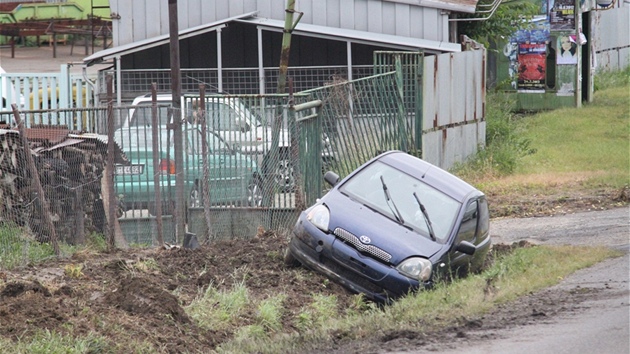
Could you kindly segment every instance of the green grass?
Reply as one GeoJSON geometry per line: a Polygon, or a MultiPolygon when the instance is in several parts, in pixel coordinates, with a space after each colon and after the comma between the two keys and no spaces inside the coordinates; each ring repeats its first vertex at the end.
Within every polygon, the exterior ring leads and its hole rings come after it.
{"type": "Polygon", "coordinates": [[[515,252],[499,257],[491,267],[481,273],[447,283],[438,284],[434,290],[415,293],[399,300],[392,305],[381,309],[376,307],[365,307],[360,312],[350,309],[340,312],[334,305],[335,299],[330,297],[315,297],[312,303],[304,306],[303,311],[293,319],[299,329],[299,333],[279,333],[274,336],[251,336],[245,341],[241,336],[218,347],[218,352],[258,352],[262,353],[297,352],[308,349],[317,348],[318,344],[332,341],[334,337],[361,340],[389,331],[404,330],[424,333],[428,327],[432,330],[444,329],[457,324],[459,320],[481,316],[495,306],[509,302],[519,297],[556,284],[568,275],[579,269],[588,267],[607,258],[621,255],[616,251],[602,247],[546,246],[518,248],[515,252]]]}
{"type": "Polygon", "coordinates": [[[542,113],[527,119],[527,127],[524,137],[531,141],[531,145],[536,147],[537,153],[526,156],[515,173],[524,174],[559,173],[588,171],[594,173],[606,171],[605,182],[620,186],[627,185],[630,168],[630,92],[626,86],[605,89],[596,93],[595,103],[587,105],[580,109],[563,109],[542,113]]]}
{"type": "MultiPolygon", "coordinates": [[[[8,225],[4,225],[0,227],[0,269],[5,269],[10,270],[31,263],[37,263],[52,258],[56,257],[52,245],[45,243],[41,243],[35,240],[22,229],[16,226],[8,225]]],[[[94,233],[87,236],[85,245],[81,246],[74,246],[63,243],[60,244],[60,250],[61,256],[68,256],[78,252],[101,252],[107,249],[104,237],[104,235],[94,233]]]]}
{"type": "Polygon", "coordinates": [[[531,115],[521,116],[513,112],[513,106],[505,96],[493,94],[488,99],[487,146],[465,164],[457,166],[451,171],[491,195],[529,193],[544,193],[550,189],[571,191],[577,188],[588,194],[602,189],[617,190],[630,185],[630,69],[622,72],[598,76],[599,88],[594,95],[594,102],[585,104],[580,108],[563,108],[531,115]]]}

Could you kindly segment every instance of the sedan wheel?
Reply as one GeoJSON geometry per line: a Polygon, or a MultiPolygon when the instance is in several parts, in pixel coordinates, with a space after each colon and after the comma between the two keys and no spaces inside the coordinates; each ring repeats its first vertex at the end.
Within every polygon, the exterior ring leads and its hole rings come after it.
{"type": "Polygon", "coordinates": [[[295,182],[294,167],[292,163],[289,159],[283,159],[278,162],[276,170],[274,174],[274,181],[281,191],[292,191],[295,187],[295,182]]]}
{"type": "Polygon", "coordinates": [[[252,207],[260,207],[262,204],[262,200],[263,198],[261,185],[258,179],[253,179],[250,183],[247,188],[247,206],[252,207]]]}
{"type": "Polygon", "coordinates": [[[188,200],[188,207],[191,208],[198,208],[202,207],[202,195],[199,187],[196,183],[191,190],[190,193],[188,200]]]}

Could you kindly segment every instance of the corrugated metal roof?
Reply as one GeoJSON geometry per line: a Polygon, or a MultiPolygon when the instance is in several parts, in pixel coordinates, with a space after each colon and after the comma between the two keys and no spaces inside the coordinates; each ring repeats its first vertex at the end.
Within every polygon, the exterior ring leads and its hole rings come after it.
{"type": "MultiPolygon", "coordinates": [[[[460,44],[447,42],[369,32],[349,29],[345,29],[299,23],[293,33],[294,34],[333,40],[341,40],[396,49],[407,50],[422,50],[435,53],[454,52],[461,52],[460,44]]],[[[255,25],[271,31],[282,31],[284,27],[284,21],[254,17],[257,12],[252,12],[242,15],[228,18],[180,31],[180,39],[182,39],[209,32],[225,27],[230,22],[235,21],[255,25]]],[[[89,66],[97,63],[165,44],[169,42],[169,35],[163,35],[103,50],[93,54],[83,59],[84,63],[89,66]]]]}
{"type": "MultiPolygon", "coordinates": [[[[167,34],[135,42],[120,46],[114,47],[97,52],[83,59],[84,63],[89,66],[100,62],[112,59],[118,56],[122,56],[169,43],[170,35],[167,34]]],[[[256,14],[256,12],[252,12],[232,17],[198,26],[179,31],[179,36],[180,40],[209,32],[211,32],[224,27],[230,22],[242,18],[250,17],[256,14]]]]}
{"type": "Polygon", "coordinates": [[[476,10],[477,0],[382,0],[384,1],[418,6],[423,7],[428,7],[467,13],[474,13],[476,10]]]}
{"type": "MultiPolygon", "coordinates": [[[[445,42],[377,33],[346,29],[299,23],[292,33],[297,35],[301,35],[336,40],[347,40],[354,43],[359,43],[406,50],[421,50],[440,53],[449,52],[461,52],[461,46],[456,43],[445,42]]],[[[284,21],[262,18],[252,17],[235,20],[244,23],[253,24],[268,30],[283,32],[284,27],[284,21]]]]}

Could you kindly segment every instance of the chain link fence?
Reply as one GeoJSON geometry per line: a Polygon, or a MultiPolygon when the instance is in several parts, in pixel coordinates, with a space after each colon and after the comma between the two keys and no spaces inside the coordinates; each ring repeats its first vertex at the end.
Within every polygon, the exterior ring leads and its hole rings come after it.
{"type": "Polygon", "coordinates": [[[149,95],[134,105],[107,108],[25,111],[18,115],[28,128],[21,132],[15,129],[15,118],[6,112],[0,112],[0,119],[8,123],[0,132],[0,256],[0,268],[27,263],[31,253],[43,246],[58,250],[59,246],[82,244],[93,234],[107,235],[112,230],[122,238],[115,241],[142,247],[159,245],[161,241],[181,245],[186,235],[176,235],[176,171],[174,124],[182,124],[184,198],[186,231],[196,235],[200,243],[225,238],[250,238],[264,230],[289,232],[301,211],[324,193],[323,172],[332,169],[344,175],[380,152],[389,149],[403,149],[411,144],[412,119],[404,112],[393,72],[352,81],[337,78],[324,87],[291,95],[225,95],[196,93],[183,95],[180,110],[174,111],[170,95],[149,95]],[[114,142],[114,157],[110,156],[108,142],[114,142]],[[107,166],[111,158],[114,162],[110,170],[107,166]],[[113,127],[107,131],[109,118],[113,127]]]}

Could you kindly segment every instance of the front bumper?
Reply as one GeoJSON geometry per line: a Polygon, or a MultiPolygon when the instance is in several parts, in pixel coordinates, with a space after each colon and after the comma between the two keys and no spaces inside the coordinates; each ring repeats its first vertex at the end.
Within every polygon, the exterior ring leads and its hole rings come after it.
{"type": "Polygon", "coordinates": [[[293,230],[293,236],[289,244],[289,249],[293,256],[305,266],[324,275],[355,293],[362,293],[369,299],[381,303],[390,303],[395,299],[422,288],[431,287],[431,282],[423,283],[400,274],[393,265],[384,263],[360,252],[355,248],[339,239],[335,235],[323,232],[301,217],[293,230]]]}

